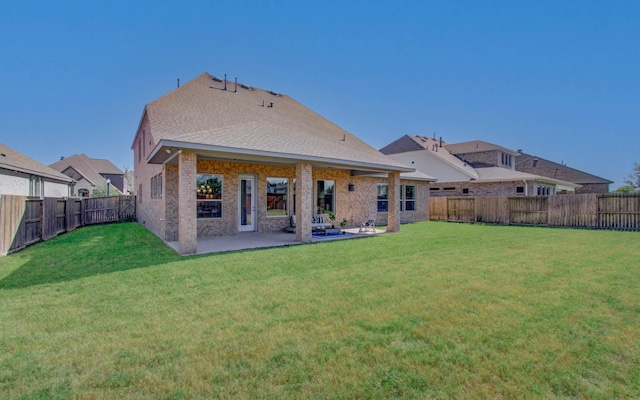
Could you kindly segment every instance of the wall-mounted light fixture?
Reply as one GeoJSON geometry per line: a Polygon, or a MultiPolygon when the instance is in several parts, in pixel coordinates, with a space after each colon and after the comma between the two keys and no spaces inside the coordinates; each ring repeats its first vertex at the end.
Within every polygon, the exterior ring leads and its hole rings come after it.
{"type": "Polygon", "coordinates": [[[352,192],[356,189],[355,188],[354,184],[350,182],[348,185],[348,189],[351,193],[352,192]]]}

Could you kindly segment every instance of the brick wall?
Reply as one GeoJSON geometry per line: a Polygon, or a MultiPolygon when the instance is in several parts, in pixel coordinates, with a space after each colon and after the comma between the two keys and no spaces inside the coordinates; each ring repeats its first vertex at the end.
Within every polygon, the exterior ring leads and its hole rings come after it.
{"type": "Polygon", "coordinates": [[[163,239],[168,241],[165,229],[165,193],[167,186],[165,180],[165,174],[163,174],[163,195],[159,198],[151,198],[150,194],[151,184],[150,186],[151,177],[163,172],[164,168],[163,165],[147,164],[145,160],[148,154],[153,148],[149,141],[150,136],[148,122],[145,116],[135,140],[133,148],[134,164],[134,193],[137,198],[137,221],[143,225],[163,239]],[[144,146],[145,153],[142,155],[142,132],[145,132],[146,147],[144,146]],[[142,190],[140,193],[139,189],[141,184],[142,190]]]}
{"type": "Polygon", "coordinates": [[[581,184],[582,186],[576,189],[576,193],[579,194],[593,193],[600,194],[608,193],[609,191],[609,184],[607,183],[595,183],[591,184],[581,184]]]}
{"type": "Polygon", "coordinates": [[[503,152],[496,150],[489,151],[469,153],[464,153],[456,154],[457,157],[464,161],[471,163],[482,163],[505,168],[515,170],[515,157],[511,155],[511,165],[502,164],[502,156],[503,152]]]}
{"type": "MultiPolygon", "coordinates": [[[[521,193],[517,193],[517,187],[525,187],[524,182],[502,182],[482,183],[460,182],[453,182],[451,183],[435,183],[430,186],[436,190],[430,190],[430,195],[433,197],[456,196],[484,196],[488,195],[499,196],[524,196],[525,192],[521,193]],[[468,189],[468,193],[464,193],[464,189],[468,189]],[[451,188],[455,190],[444,190],[451,188]]],[[[528,188],[523,189],[530,194],[532,193],[532,186],[527,184],[528,188]]]]}
{"type": "MultiPolygon", "coordinates": [[[[223,175],[222,219],[196,219],[198,237],[233,235],[238,233],[238,175],[247,174],[256,176],[257,189],[257,231],[262,232],[278,232],[290,225],[290,216],[293,212],[293,181],[297,175],[295,167],[199,159],[196,163],[196,172],[223,175]],[[267,217],[266,213],[268,177],[289,179],[289,208],[287,216],[267,217]]],[[[138,202],[138,212],[139,222],[167,241],[178,241],[179,210],[180,206],[178,166],[169,164],[163,166],[146,164],[144,166],[138,165],[136,156],[135,169],[136,189],[138,183],[143,183],[142,203],[138,202]],[[150,199],[150,178],[161,172],[163,173],[163,196],[159,199],[150,199]]],[[[389,184],[387,178],[353,177],[348,170],[312,169],[313,193],[309,194],[309,201],[315,202],[316,180],[335,180],[336,224],[338,226],[343,219],[347,219],[347,227],[357,227],[368,218],[368,203],[377,204],[377,183],[389,184]],[[350,182],[354,187],[354,191],[349,191],[350,182]]],[[[400,212],[401,223],[429,220],[429,186],[427,182],[402,180],[401,184],[416,185],[416,210],[400,212]]],[[[195,211],[195,179],[185,187],[189,196],[193,196],[193,207],[195,211]]],[[[378,224],[387,224],[387,213],[378,213],[378,224]]]]}

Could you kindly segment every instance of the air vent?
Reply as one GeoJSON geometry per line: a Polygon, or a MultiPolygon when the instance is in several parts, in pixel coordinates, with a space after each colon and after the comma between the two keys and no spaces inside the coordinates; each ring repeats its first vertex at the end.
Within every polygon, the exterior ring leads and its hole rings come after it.
{"type": "Polygon", "coordinates": [[[279,93],[278,93],[274,91],[269,91],[270,94],[275,96],[279,96],[279,93]]]}
{"type": "Polygon", "coordinates": [[[250,86],[240,83],[239,86],[244,89],[250,90],[251,88],[250,86]]]}
{"type": "Polygon", "coordinates": [[[212,75],[212,80],[213,80],[217,82],[222,82],[224,81],[220,78],[213,76],[212,75]]]}

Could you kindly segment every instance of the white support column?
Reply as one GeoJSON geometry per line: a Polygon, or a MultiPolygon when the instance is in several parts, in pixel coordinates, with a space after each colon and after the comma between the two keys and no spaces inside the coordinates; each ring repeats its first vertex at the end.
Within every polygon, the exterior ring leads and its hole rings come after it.
{"type": "Polygon", "coordinates": [[[178,231],[179,253],[183,255],[196,253],[197,249],[197,228],[196,195],[195,191],[196,183],[196,164],[197,156],[194,152],[181,151],[178,157],[178,185],[179,189],[178,198],[178,231]]]}
{"type": "Polygon", "coordinates": [[[296,241],[303,243],[307,243],[311,242],[312,236],[312,223],[313,187],[312,168],[311,164],[305,163],[300,163],[296,165],[296,241]]]}
{"type": "Polygon", "coordinates": [[[398,172],[388,173],[388,195],[389,199],[387,232],[396,232],[400,230],[400,173],[398,172]]]}

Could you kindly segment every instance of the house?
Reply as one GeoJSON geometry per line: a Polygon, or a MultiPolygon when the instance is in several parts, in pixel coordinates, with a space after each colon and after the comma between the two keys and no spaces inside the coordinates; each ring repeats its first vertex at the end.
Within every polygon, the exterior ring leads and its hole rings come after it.
{"type": "Polygon", "coordinates": [[[576,193],[593,193],[600,194],[609,192],[609,185],[614,182],[570,167],[562,163],[558,163],[536,156],[521,152],[515,157],[515,170],[546,177],[554,178],[574,183],[581,186],[576,189],[576,193]]]}
{"type": "Polygon", "coordinates": [[[98,159],[90,158],[84,154],[77,154],[68,157],[64,157],[60,160],[50,165],[50,167],[74,179],[76,182],[74,195],[82,197],[89,197],[93,195],[95,190],[100,190],[102,195],[108,194],[112,195],[124,193],[125,176],[123,172],[112,163],[105,159],[98,159]]]}
{"type": "Polygon", "coordinates": [[[387,188],[388,211],[377,217],[386,219],[388,231],[397,231],[401,222],[428,220],[429,183],[433,179],[389,158],[346,131],[284,94],[256,88],[204,73],[145,106],[132,146],[134,153],[134,177],[138,202],[138,221],[167,242],[177,242],[180,254],[196,253],[197,238],[233,235],[243,232],[280,232],[291,224],[291,215],[296,215],[296,241],[311,242],[313,213],[330,213],[336,214],[336,223],[346,220],[349,226],[357,226],[368,218],[369,205],[376,205],[379,185],[387,188]]]}
{"type": "Polygon", "coordinates": [[[46,197],[67,197],[72,194],[73,186],[73,179],[50,168],[0,143],[0,194],[28,196],[41,198],[46,197]]]}
{"type": "Polygon", "coordinates": [[[472,195],[476,196],[493,195],[520,196],[544,195],[560,193],[573,193],[579,185],[553,178],[523,172],[515,170],[515,159],[519,153],[501,146],[481,141],[473,141],[447,145],[443,140],[421,136],[406,135],[379,150],[399,162],[413,166],[419,171],[426,173],[437,178],[437,182],[430,186],[430,196],[459,196],[472,195]]]}

